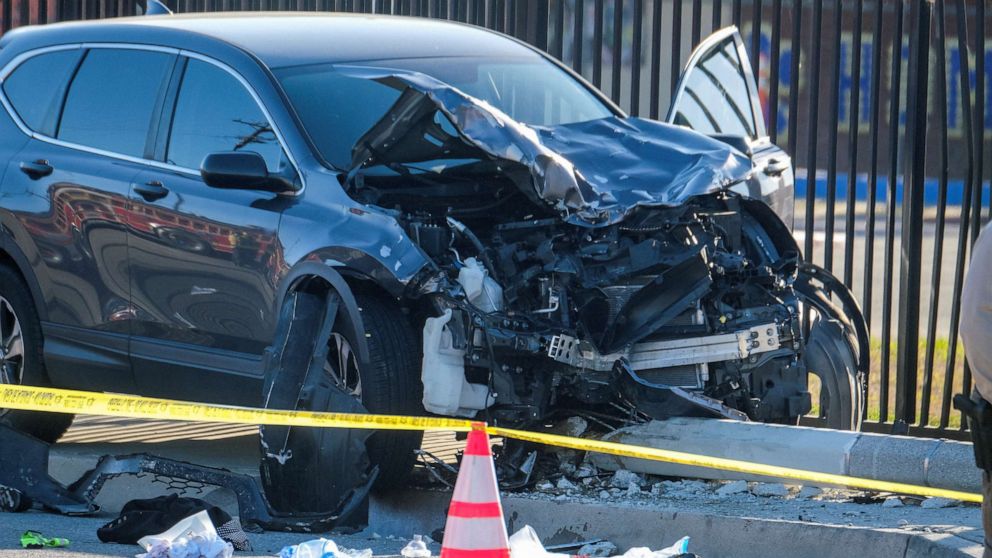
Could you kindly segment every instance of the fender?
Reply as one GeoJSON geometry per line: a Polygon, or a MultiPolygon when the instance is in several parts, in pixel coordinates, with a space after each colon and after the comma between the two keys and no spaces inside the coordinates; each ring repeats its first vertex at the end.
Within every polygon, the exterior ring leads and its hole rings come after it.
{"type": "Polygon", "coordinates": [[[40,321],[48,321],[48,310],[40,283],[34,272],[34,268],[27,257],[15,241],[12,232],[5,223],[0,222],[0,250],[9,256],[15,267],[25,281],[33,298],[34,305],[40,321]]]}
{"type": "Polygon", "coordinates": [[[345,311],[342,320],[342,324],[357,346],[352,348],[358,352],[359,361],[363,363],[369,362],[369,353],[364,326],[357,302],[349,285],[341,274],[336,270],[328,266],[315,262],[303,262],[293,267],[280,281],[275,309],[277,315],[285,300],[288,293],[299,284],[302,279],[309,277],[318,277],[327,281],[341,298],[341,302],[345,311]]]}

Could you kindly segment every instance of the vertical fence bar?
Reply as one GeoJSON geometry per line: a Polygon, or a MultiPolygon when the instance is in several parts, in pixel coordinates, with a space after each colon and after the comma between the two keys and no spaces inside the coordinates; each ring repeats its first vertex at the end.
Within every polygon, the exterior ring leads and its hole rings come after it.
{"type": "Polygon", "coordinates": [[[949,159],[948,140],[947,91],[948,77],[946,68],[945,35],[945,14],[943,2],[936,2],[935,11],[936,79],[934,80],[937,97],[934,107],[938,110],[939,160],[938,193],[931,275],[931,288],[926,340],[926,348],[922,379],[919,424],[925,427],[929,422],[936,340],[937,319],[940,301],[939,297],[945,226],[945,215],[947,207],[948,169],[949,159]]]}
{"type": "Polygon", "coordinates": [[[660,85],[661,75],[660,76],[662,51],[661,47],[662,25],[662,0],[653,0],[652,7],[652,35],[650,44],[651,52],[650,85],[649,116],[653,119],[657,119],[661,118],[660,111],[660,99],[661,89],[660,85]]]}
{"type": "Polygon", "coordinates": [[[791,40],[791,52],[788,119],[788,153],[793,159],[795,165],[798,161],[798,132],[800,84],[799,76],[802,53],[802,12],[803,0],[793,0],[792,10],[793,16],[793,22],[791,40]]]}
{"type": "Polygon", "coordinates": [[[602,78],[603,35],[604,0],[595,0],[594,5],[594,22],[593,37],[592,60],[593,65],[592,74],[593,85],[601,89],[602,78]]]}
{"type": "Polygon", "coordinates": [[[681,46],[682,10],[683,12],[682,0],[672,0],[672,39],[670,81],[670,99],[674,101],[675,90],[677,86],[681,68],[681,46]]]}
{"type": "Polygon", "coordinates": [[[762,0],[752,0],[751,39],[750,60],[753,74],[756,79],[759,75],[761,54],[760,50],[761,40],[762,0]]]}
{"type": "Polygon", "coordinates": [[[722,28],[722,0],[712,0],[712,29],[715,30],[722,28]]]}
{"type": "Polygon", "coordinates": [[[985,136],[986,66],[986,58],[985,54],[986,44],[985,20],[987,0],[978,0],[975,7],[975,51],[976,55],[975,66],[975,91],[974,124],[973,128],[976,132],[974,138],[976,145],[974,152],[976,156],[974,163],[975,182],[976,186],[972,210],[971,245],[975,243],[981,230],[981,204],[983,189],[985,149],[985,136]]]}
{"type": "Polygon", "coordinates": [[[862,306],[866,321],[870,326],[872,322],[872,306],[874,261],[874,249],[876,225],[876,213],[878,186],[878,169],[879,153],[881,89],[883,24],[884,4],[883,0],[875,0],[875,18],[872,45],[871,72],[871,89],[869,97],[870,125],[869,145],[870,151],[868,174],[868,205],[865,226],[865,235],[866,241],[864,267],[864,277],[862,306]]]}
{"type": "Polygon", "coordinates": [[[691,48],[695,48],[700,43],[702,27],[701,19],[702,15],[702,0],[693,0],[691,18],[692,16],[691,48]]]}
{"type": "Polygon", "coordinates": [[[836,0],[834,4],[834,14],[833,27],[834,35],[833,50],[837,59],[833,65],[828,113],[829,120],[827,166],[824,259],[824,267],[829,271],[833,271],[834,236],[836,221],[838,126],[841,68],[840,60],[842,24],[842,0],[836,0]]]}
{"type": "MultiPolygon", "coordinates": [[[[954,266],[954,288],[951,295],[951,300],[961,300],[961,290],[964,285],[964,270],[968,262],[969,234],[969,229],[979,225],[971,222],[971,208],[975,189],[981,189],[981,184],[975,184],[975,148],[977,144],[974,140],[972,134],[976,133],[973,126],[971,103],[971,58],[969,54],[967,8],[965,0],[957,0],[955,19],[957,23],[959,70],[958,74],[962,117],[961,122],[965,139],[965,148],[967,155],[965,160],[964,191],[961,196],[961,221],[958,227],[958,249],[954,266]]],[[[947,362],[944,369],[944,388],[941,394],[940,419],[938,427],[943,429],[950,426],[951,404],[951,397],[954,393],[954,374],[957,361],[958,329],[961,314],[958,304],[951,304],[951,323],[947,356],[947,362]]],[[[966,421],[962,415],[962,424],[966,421]]]]}
{"type": "Polygon", "coordinates": [[[851,54],[851,73],[852,85],[850,99],[848,106],[849,113],[849,130],[848,139],[849,143],[847,193],[846,201],[845,226],[844,281],[849,289],[853,289],[854,240],[855,230],[855,214],[857,195],[857,176],[859,152],[860,122],[860,98],[862,43],[862,33],[864,0],[856,0],[854,7],[856,11],[854,21],[851,54]]]}
{"type": "Polygon", "coordinates": [[[905,145],[906,158],[904,162],[903,183],[899,312],[897,335],[896,418],[912,425],[916,420],[916,399],[917,395],[922,258],[924,190],[926,174],[929,56],[932,5],[929,0],[913,0],[910,7],[910,52],[907,76],[907,95],[905,145]]]}
{"type": "Polygon", "coordinates": [[[630,106],[630,114],[637,117],[640,113],[641,56],[643,25],[643,0],[633,0],[633,15],[631,23],[633,27],[631,50],[630,106]]]}
{"type": "Polygon", "coordinates": [[[815,210],[818,138],[818,105],[820,90],[820,51],[822,35],[822,1],[814,2],[811,27],[813,32],[810,53],[808,97],[808,125],[806,167],[807,171],[806,196],[804,228],[805,237],[804,242],[804,251],[807,261],[813,261],[814,222],[815,210]]]}
{"type": "Polygon", "coordinates": [[[742,23],[742,0],[733,0],[732,10],[732,14],[733,24],[740,30],[742,23]]]}
{"type": "Polygon", "coordinates": [[[769,98],[769,109],[766,118],[766,126],[772,143],[776,143],[778,138],[778,119],[780,84],[781,40],[781,26],[783,5],[781,0],[773,0],[771,31],[769,79],[770,83],[769,98]]]}
{"type": "Polygon", "coordinates": [[[891,354],[890,356],[892,290],[894,259],[895,225],[899,140],[900,95],[901,89],[901,50],[903,30],[903,0],[894,3],[896,11],[894,31],[892,41],[891,80],[888,147],[889,151],[889,165],[887,178],[886,205],[887,211],[883,278],[881,340],[882,344],[880,363],[880,422],[888,422],[888,402],[891,354]]]}
{"type": "Polygon", "coordinates": [[[621,85],[623,54],[623,0],[614,0],[613,5],[613,23],[612,32],[613,38],[612,42],[611,85],[610,95],[614,102],[619,104],[621,100],[621,85]]]}
{"type": "Polygon", "coordinates": [[[581,74],[583,73],[583,60],[584,30],[585,0],[575,0],[573,20],[572,66],[575,71],[581,74]]]}
{"type": "Polygon", "coordinates": [[[551,52],[557,58],[561,61],[564,51],[564,30],[565,26],[564,22],[565,6],[565,2],[561,0],[553,2],[556,6],[555,13],[555,19],[554,26],[555,34],[551,52]]]}

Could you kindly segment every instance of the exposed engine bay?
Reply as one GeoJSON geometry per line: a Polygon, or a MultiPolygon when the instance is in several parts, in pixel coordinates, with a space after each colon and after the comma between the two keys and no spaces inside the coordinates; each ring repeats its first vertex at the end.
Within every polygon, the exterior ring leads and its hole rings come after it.
{"type": "MultiPolygon", "coordinates": [[[[352,198],[392,214],[432,263],[408,287],[410,313],[423,328],[423,405],[428,412],[517,425],[542,421],[565,408],[634,420],[680,416],[701,416],[792,423],[813,408],[808,382],[810,372],[844,378],[849,415],[860,417],[868,350],[864,319],[849,292],[825,271],[803,262],[790,230],[772,208],[774,202],[747,194],[753,175],[750,159],[727,144],[679,127],[637,119],[614,119],[544,128],[523,126],[483,103],[426,76],[357,68],[354,73],[404,90],[388,114],[355,145],[353,169],[342,182],[352,198]]],[[[823,387],[836,406],[842,393],[823,387]]],[[[846,426],[856,428],[859,419],[847,417],[846,426]]]]}

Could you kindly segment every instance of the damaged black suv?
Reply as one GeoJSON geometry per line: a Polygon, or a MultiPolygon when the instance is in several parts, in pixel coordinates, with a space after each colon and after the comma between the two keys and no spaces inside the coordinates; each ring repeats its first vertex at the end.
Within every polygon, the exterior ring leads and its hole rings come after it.
{"type": "MultiPolygon", "coordinates": [[[[792,235],[793,177],[789,156],[769,142],[743,44],[735,29],[720,30],[699,47],[686,66],[665,123],[629,117],[558,61],[514,39],[471,26],[410,18],[299,14],[136,17],[15,30],[0,39],[0,159],[0,381],[286,408],[476,417],[500,424],[534,427],[565,413],[586,415],[602,426],[685,415],[791,423],[812,410],[808,375],[819,377],[819,410],[830,427],[859,427],[868,353],[864,319],[849,292],[831,275],[803,260],[792,235]]],[[[420,434],[379,432],[367,440],[368,456],[383,483],[397,482],[412,466],[420,434]]],[[[49,441],[59,438],[72,417],[6,412],[3,419],[49,441]]],[[[285,452],[287,431],[263,437],[264,458],[282,465],[324,466],[285,452]]],[[[342,441],[323,431],[312,444],[366,444],[364,437],[342,441]]]]}

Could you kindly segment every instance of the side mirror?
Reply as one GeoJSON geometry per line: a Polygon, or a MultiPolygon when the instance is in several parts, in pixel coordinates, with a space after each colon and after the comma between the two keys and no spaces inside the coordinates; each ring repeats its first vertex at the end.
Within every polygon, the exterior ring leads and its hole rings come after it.
{"type": "Polygon", "coordinates": [[[241,152],[234,151],[210,153],[206,156],[201,165],[200,172],[204,181],[208,186],[221,189],[237,189],[254,190],[280,193],[299,190],[298,186],[285,177],[269,173],[265,161],[262,156],[254,152],[241,152]]]}

